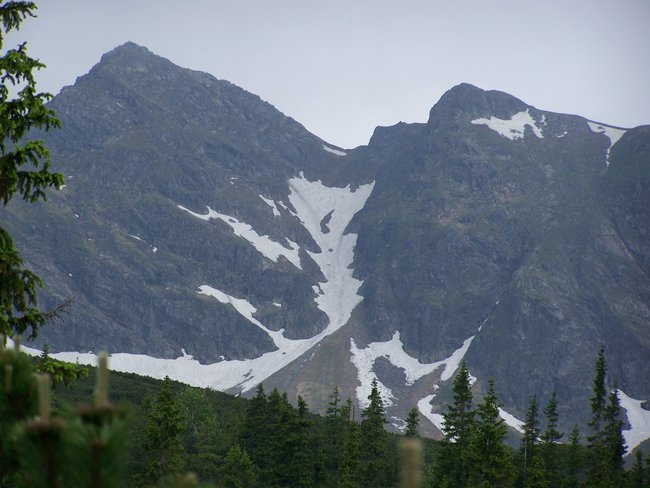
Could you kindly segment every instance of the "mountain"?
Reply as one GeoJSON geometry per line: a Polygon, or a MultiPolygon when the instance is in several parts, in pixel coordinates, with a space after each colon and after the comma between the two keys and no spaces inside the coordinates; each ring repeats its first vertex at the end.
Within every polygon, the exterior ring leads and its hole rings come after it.
{"type": "Polygon", "coordinates": [[[105,54],[93,69],[55,97],[50,104],[64,123],[61,130],[40,135],[52,150],[55,168],[67,175],[66,186],[43,204],[13,204],[3,212],[2,223],[14,235],[25,259],[46,282],[40,301],[49,307],[72,295],[76,300],[62,323],[44,328],[34,347],[47,343],[61,358],[92,362],[92,352],[110,350],[113,367],[234,392],[250,392],[259,381],[304,396],[315,409],[322,409],[334,384],[364,406],[372,378],[377,377],[394,426],[398,429],[414,404],[429,421],[428,432],[436,436],[454,372],[462,357],[467,361],[477,395],[494,377],[506,420],[516,429],[533,393],[542,406],[556,389],[563,428],[588,419],[593,367],[599,345],[605,344],[610,384],[616,380],[630,423],[626,432],[629,445],[650,437],[650,414],[641,403],[650,399],[650,147],[650,127],[617,128],[576,116],[541,111],[510,95],[462,84],[451,89],[435,104],[426,123],[377,127],[368,145],[347,151],[327,143],[253,94],[207,74],[183,69],[131,42],[105,54]]]}

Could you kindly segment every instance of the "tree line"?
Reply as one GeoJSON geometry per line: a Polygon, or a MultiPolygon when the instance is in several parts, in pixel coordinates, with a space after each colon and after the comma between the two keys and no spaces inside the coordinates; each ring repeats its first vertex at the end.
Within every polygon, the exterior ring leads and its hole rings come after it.
{"type": "MultiPolygon", "coordinates": [[[[116,396],[121,397],[119,405],[109,402],[106,360],[99,366],[95,385],[76,370],[77,378],[66,386],[61,376],[55,383],[54,395],[50,396],[50,375],[34,372],[51,370],[55,361],[45,357],[31,358],[15,349],[1,347],[0,356],[0,434],[0,486],[93,486],[307,487],[357,488],[400,486],[400,440],[418,437],[418,410],[411,409],[401,435],[388,432],[385,406],[374,380],[366,407],[357,414],[353,400],[343,400],[337,387],[332,390],[325,415],[313,415],[300,395],[293,404],[286,394],[275,389],[268,393],[260,383],[253,398],[246,400],[207,389],[193,388],[168,379],[161,381],[123,374],[112,374],[116,396]],[[79,404],[80,399],[90,396],[93,401],[79,404]]],[[[566,435],[559,427],[557,396],[553,393],[541,412],[535,396],[530,401],[519,446],[507,445],[507,426],[498,414],[500,404],[491,379],[480,402],[475,405],[467,365],[462,361],[453,381],[453,398],[443,414],[443,440],[420,439],[424,447],[421,461],[424,475],[420,485],[428,488],[457,487],[604,487],[645,488],[650,487],[650,464],[638,449],[632,468],[624,470],[623,457],[626,451],[622,431],[623,424],[616,388],[605,385],[606,363],[602,347],[596,359],[589,429],[583,439],[576,426],[566,435]]]]}

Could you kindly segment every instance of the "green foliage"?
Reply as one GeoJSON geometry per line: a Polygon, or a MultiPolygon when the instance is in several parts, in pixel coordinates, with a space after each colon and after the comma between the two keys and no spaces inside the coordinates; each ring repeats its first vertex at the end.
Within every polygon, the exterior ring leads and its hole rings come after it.
{"type": "Polygon", "coordinates": [[[385,412],[383,401],[379,393],[376,377],[372,382],[371,391],[368,397],[369,403],[367,407],[362,410],[361,437],[360,476],[362,486],[371,486],[378,487],[389,486],[391,478],[390,468],[386,458],[388,446],[388,435],[384,427],[386,423],[385,412]]]}
{"type": "Polygon", "coordinates": [[[538,426],[538,409],[536,397],[535,395],[530,400],[523,429],[524,433],[522,439],[521,451],[524,459],[523,467],[524,473],[524,478],[527,478],[527,474],[528,468],[535,454],[535,448],[540,432],[538,426]]]}
{"type": "MultiPolygon", "coordinates": [[[[16,350],[0,350],[0,362],[5,373],[2,377],[2,394],[0,398],[0,486],[48,487],[73,486],[111,487],[124,485],[128,453],[128,424],[124,411],[109,404],[105,387],[99,387],[94,403],[65,411],[59,416],[52,417],[50,405],[50,377],[44,373],[39,375],[34,383],[32,359],[16,350]]],[[[101,368],[97,384],[107,386],[107,368],[101,368]]]]}
{"type": "Polygon", "coordinates": [[[186,421],[183,410],[172,388],[170,377],[165,377],[159,392],[147,407],[147,421],[138,447],[146,461],[146,474],[139,479],[140,483],[155,484],[166,478],[180,473],[184,467],[186,451],[181,436],[185,429],[186,421]]]}
{"type": "Polygon", "coordinates": [[[257,469],[246,452],[247,451],[241,449],[239,445],[234,445],[228,452],[221,470],[222,484],[223,488],[250,488],[256,485],[257,481],[257,469]]]}
{"type": "Polygon", "coordinates": [[[59,384],[63,384],[67,386],[73,381],[86,377],[88,374],[88,368],[78,364],[62,361],[54,359],[49,356],[49,347],[46,343],[41,354],[34,368],[36,372],[49,374],[54,387],[59,384]]]}
{"type": "MultiPolygon", "coordinates": [[[[25,42],[14,49],[7,50],[0,59],[0,199],[5,207],[14,194],[18,193],[24,200],[32,202],[47,198],[43,190],[49,187],[60,188],[64,181],[63,175],[50,172],[50,154],[42,141],[21,141],[29,131],[35,129],[47,130],[61,126],[53,111],[44,106],[52,95],[37,92],[33,72],[44,67],[42,63],[28,56],[25,42]],[[10,88],[20,89],[13,97],[10,88]]],[[[0,226],[0,335],[28,334],[33,340],[38,334],[39,328],[46,324],[49,316],[37,308],[37,289],[42,286],[41,280],[30,270],[26,269],[9,233],[0,226]]],[[[12,30],[18,30],[23,20],[34,15],[37,6],[31,2],[8,2],[0,6],[0,53],[3,48],[4,35],[12,30]]]]}
{"type": "Polygon", "coordinates": [[[412,407],[409,412],[406,421],[406,428],[404,434],[407,437],[417,437],[418,435],[419,417],[419,413],[417,407],[412,407]]]}
{"type": "Polygon", "coordinates": [[[469,450],[469,478],[471,486],[484,487],[511,486],[514,472],[511,462],[511,453],[504,443],[507,433],[507,429],[504,422],[499,415],[499,404],[494,386],[494,382],[491,378],[488,383],[488,388],[482,403],[477,406],[476,413],[476,419],[473,424],[469,450]]]}
{"type": "Polygon", "coordinates": [[[475,417],[469,372],[464,359],[460,364],[453,383],[453,403],[447,406],[447,410],[443,415],[443,431],[446,441],[439,453],[437,462],[439,466],[437,476],[440,487],[447,483],[453,486],[465,486],[469,473],[468,461],[469,455],[469,449],[475,417]]]}

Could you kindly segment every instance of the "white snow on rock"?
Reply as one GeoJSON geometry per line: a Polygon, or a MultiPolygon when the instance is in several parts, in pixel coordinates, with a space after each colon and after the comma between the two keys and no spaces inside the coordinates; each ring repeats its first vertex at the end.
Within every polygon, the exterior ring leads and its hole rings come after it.
{"type": "Polygon", "coordinates": [[[357,293],[363,282],[353,277],[352,267],[357,235],[345,233],[347,227],[355,214],[363,208],[374,187],[374,182],[360,186],[354,191],[348,186],[344,188],[333,188],[323,185],[320,181],[310,182],[300,172],[300,176],[289,180],[290,193],[289,200],[296,211],[296,215],[318,246],[322,252],[306,251],[318,266],[325,278],[324,282],[317,283],[321,293],[315,298],[318,308],[327,315],[333,332],[343,326],[348,320],[353,310],[364,298],[357,293]],[[331,211],[331,217],[328,225],[329,233],[322,233],[320,223],[331,211]]]}
{"type": "Polygon", "coordinates": [[[626,130],[613,127],[598,123],[597,122],[587,121],[588,124],[592,132],[599,133],[603,134],[609,138],[610,142],[609,146],[606,153],[606,162],[609,166],[609,158],[611,147],[615,145],[621,137],[625,134],[626,130]]]}
{"type": "MultiPolygon", "coordinates": [[[[256,358],[240,360],[223,360],[210,364],[201,364],[183,350],[177,359],[156,358],[140,354],[116,353],[110,356],[111,368],[116,371],[131,372],[156,378],[168,377],[196,386],[223,390],[236,389],[246,392],[311,349],[323,339],[338,330],[348,321],[352,311],[363,298],[357,294],[362,282],[352,277],[353,253],[357,235],[344,233],[353,216],[363,207],[373,188],[375,183],[363,185],[353,191],[349,188],[329,188],[318,181],[309,183],[301,173],[299,177],[293,178],[289,181],[291,191],[290,200],[296,211],[296,216],[303,224],[322,251],[332,248],[332,252],[308,252],[321,269],[326,281],[318,284],[319,294],[316,300],[318,306],[329,318],[328,326],[318,334],[308,339],[292,340],[284,337],[283,330],[273,331],[267,328],[254,317],[257,308],[245,299],[234,297],[208,285],[200,285],[198,293],[208,296],[227,306],[231,306],[248,321],[269,335],[277,348],[256,358]],[[321,233],[320,222],[323,217],[333,211],[328,234],[321,233]]],[[[260,236],[248,225],[226,215],[220,214],[208,208],[208,214],[201,215],[179,206],[183,210],[200,219],[218,218],[230,225],[234,232],[252,243],[257,250],[271,259],[284,255],[298,267],[297,244],[290,242],[294,248],[295,254],[265,236],[260,236]]],[[[50,354],[56,359],[83,364],[96,364],[97,356],[91,353],[68,352],[50,354]]],[[[24,347],[25,352],[40,356],[41,351],[24,347]]],[[[390,390],[384,390],[387,399],[392,397],[390,390]]]]}
{"type": "Polygon", "coordinates": [[[523,428],[525,423],[512,415],[501,408],[498,408],[500,417],[504,420],[506,424],[521,433],[525,433],[523,428]]]}
{"type": "Polygon", "coordinates": [[[265,196],[259,195],[260,198],[272,209],[274,217],[275,216],[280,216],[281,214],[278,209],[274,200],[263,197],[265,196]]]}
{"type": "MultiPolygon", "coordinates": [[[[502,136],[512,140],[524,138],[524,131],[526,126],[530,127],[535,135],[539,138],[543,138],[543,134],[542,130],[528,110],[513,115],[511,119],[504,120],[493,116],[488,119],[482,118],[472,120],[471,123],[477,125],[484,125],[500,134],[502,136]]],[[[545,124],[545,118],[540,123],[545,124]]]]}
{"type": "Polygon", "coordinates": [[[142,241],[142,237],[141,239],[139,236],[131,234],[127,234],[131,237],[139,241],[142,241]]]}
{"type": "Polygon", "coordinates": [[[646,410],[641,406],[644,401],[633,399],[619,389],[618,392],[621,406],[626,412],[627,420],[630,425],[630,429],[623,430],[623,435],[628,448],[628,454],[645,440],[650,438],[650,411],[646,410]]]}
{"type": "Polygon", "coordinates": [[[442,414],[433,413],[431,407],[431,401],[436,397],[435,393],[418,400],[417,407],[421,414],[431,422],[435,426],[442,432],[443,424],[444,419],[442,414]]]}
{"type": "Polygon", "coordinates": [[[284,256],[297,268],[301,269],[299,253],[299,246],[293,241],[286,239],[291,247],[288,248],[273,240],[268,235],[259,235],[250,225],[240,221],[233,217],[214,211],[208,206],[208,212],[205,214],[198,214],[178,204],[178,208],[187,212],[197,218],[207,221],[211,219],[220,219],[231,227],[234,233],[248,241],[259,252],[272,261],[277,262],[280,256],[284,256]]]}
{"type": "MultiPolygon", "coordinates": [[[[371,390],[372,379],[377,379],[373,369],[376,360],[381,357],[385,358],[394,366],[403,370],[406,378],[405,385],[411,385],[416,381],[444,366],[440,379],[447,382],[454,374],[472,342],[475,336],[470,337],[464,341],[462,345],[447,358],[433,363],[420,363],[418,359],[410,356],[405,350],[398,331],[396,331],[390,341],[382,342],[374,342],[362,349],[357,346],[353,339],[350,339],[351,362],[355,365],[359,384],[356,389],[357,399],[361,405],[367,402],[367,397],[371,390]]],[[[423,415],[431,420],[431,408],[429,404],[435,395],[419,400],[418,407],[423,415]]],[[[389,391],[385,386],[378,382],[378,386],[382,387],[389,391]]],[[[437,390],[437,384],[433,388],[437,390]]]]}
{"type": "Polygon", "coordinates": [[[347,154],[346,152],[341,150],[330,147],[326,145],[322,145],[323,149],[328,152],[334,154],[338,156],[346,156],[347,154]]]}

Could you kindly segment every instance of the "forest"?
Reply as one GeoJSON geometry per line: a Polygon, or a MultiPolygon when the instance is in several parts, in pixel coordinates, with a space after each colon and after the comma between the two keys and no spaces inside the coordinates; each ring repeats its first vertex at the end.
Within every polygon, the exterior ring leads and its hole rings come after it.
{"type": "Polygon", "coordinates": [[[411,409],[402,435],[388,432],[383,400],[374,381],[367,407],[356,413],[352,399],[342,399],[337,386],[332,389],[326,415],[314,415],[301,397],[293,399],[275,389],[267,393],[261,383],[250,400],[211,390],[192,387],[168,379],[160,380],[121,373],[108,373],[106,354],[100,357],[98,369],[53,360],[46,352],[36,359],[19,351],[20,344],[0,349],[0,454],[0,486],[62,486],[343,487],[565,487],[650,487],[650,464],[638,449],[630,466],[624,470],[625,443],[622,434],[623,421],[616,389],[605,386],[606,362],[603,348],[597,354],[590,407],[589,431],[581,434],[576,426],[569,433],[560,432],[555,393],[542,409],[532,397],[518,447],[507,444],[508,430],[498,412],[499,403],[492,380],[480,401],[474,399],[466,363],[462,362],[453,382],[453,400],[444,413],[444,440],[419,439],[417,409],[411,409]],[[416,450],[405,450],[403,441],[416,439],[416,450]]]}

